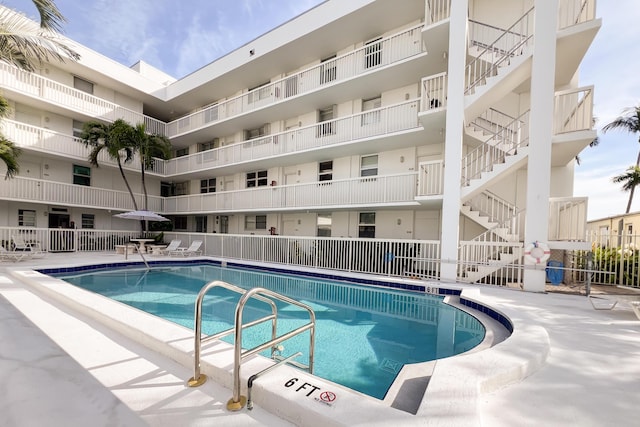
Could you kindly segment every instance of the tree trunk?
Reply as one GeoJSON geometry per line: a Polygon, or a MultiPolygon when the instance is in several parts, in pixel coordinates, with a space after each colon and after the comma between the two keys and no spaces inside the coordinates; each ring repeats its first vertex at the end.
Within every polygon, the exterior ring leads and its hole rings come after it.
{"type": "MultiPolygon", "coordinates": [[[[628,202],[626,210],[626,214],[628,214],[630,211],[633,199],[635,188],[635,186],[631,188],[628,202]]],[[[636,167],[640,167],[640,151],[639,151],[636,163],[636,167]]],[[[640,140],[639,138],[639,142],[640,144],[640,140]]]]}

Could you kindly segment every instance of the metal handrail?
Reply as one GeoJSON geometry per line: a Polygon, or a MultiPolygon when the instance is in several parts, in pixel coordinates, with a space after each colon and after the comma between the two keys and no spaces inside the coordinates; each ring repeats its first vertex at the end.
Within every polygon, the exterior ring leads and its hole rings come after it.
{"type": "MultiPolygon", "coordinates": [[[[194,376],[188,380],[188,386],[192,387],[196,387],[204,383],[207,377],[200,373],[200,364],[201,348],[202,344],[229,335],[235,331],[235,327],[226,330],[210,336],[202,337],[202,304],[206,293],[215,287],[222,287],[242,295],[246,293],[246,290],[234,285],[221,281],[212,281],[205,285],[200,291],[195,302],[194,351],[194,376]]],[[[272,337],[275,337],[276,331],[276,324],[277,308],[272,300],[256,295],[256,299],[265,302],[271,306],[272,314],[248,323],[241,327],[250,327],[272,319],[272,337]]]]}
{"type": "Polygon", "coordinates": [[[310,330],[309,359],[309,373],[313,373],[315,332],[315,314],[310,306],[307,305],[270,290],[263,288],[254,288],[244,293],[236,307],[235,318],[234,368],[234,381],[233,396],[227,403],[227,409],[235,411],[241,409],[247,401],[246,397],[240,395],[240,365],[242,359],[271,347],[306,331],[310,330]],[[300,327],[271,340],[263,344],[242,352],[242,317],[244,308],[249,298],[265,295],[296,306],[305,309],[309,314],[310,322],[300,327]]]}
{"type": "Polygon", "coordinates": [[[276,345],[308,330],[310,331],[309,359],[308,371],[313,374],[315,334],[315,314],[310,306],[264,288],[254,288],[248,291],[237,286],[221,281],[212,281],[204,286],[200,291],[195,303],[194,364],[194,376],[188,380],[188,386],[196,387],[204,383],[208,377],[200,372],[200,365],[201,347],[203,343],[235,333],[234,348],[234,382],[233,395],[226,405],[229,410],[240,410],[247,401],[246,397],[240,395],[240,366],[242,359],[270,348],[272,352],[272,358],[275,358],[276,345]],[[202,337],[202,304],[206,293],[215,287],[222,287],[242,295],[236,307],[234,327],[210,336],[202,337]],[[310,322],[282,335],[277,336],[277,308],[273,298],[304,309],[309,313],[310,322]],[[267,321],[272,321],[271,340],[250,349],[242,351],[242,330],[267,321]],[[267,303],[271,308],[271,315],[242,324],[243,311],[247,301],[252,298],[267,303]]]}

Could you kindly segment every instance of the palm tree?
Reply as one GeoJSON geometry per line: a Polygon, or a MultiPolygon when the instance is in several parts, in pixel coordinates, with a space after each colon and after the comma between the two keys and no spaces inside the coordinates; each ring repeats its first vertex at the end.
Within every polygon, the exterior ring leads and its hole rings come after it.
{"type": "Polygon", "coordinates": [[[85,146],[92,149],[88,157],[89,163],[96,167],[99,167],[98,157],[104,149],[109,157],[116,161],[122,178],[131,197],[135,211],[138,210],[136,199],[123,169],[123,163],[129,163],[133,160],[134,150],[130,145],[131,137],[131,125],[122,119],[118,119],[110,124],[105,124],[101,122],[91,121],[85,123],[80,138],[85,146]]]}
{"type": "Polygon", "coordinates": [[[634,193],[636,186],[640,185],[640,167],[636,165],[628,168],[625,173],[619,175],[612,178],[612,181],[617,184],[619,183],[623,183],[622,191],[629,191],[630,193],[629,199],[625,213],[628,214],[630,211],[634,193]]]}
{"type": "Polygon", "coordinates": [[[156,134],[147,134],[144,123],[138,123],[132,130],[130,144],[126,144],[133,148],[140,158],[141,178],[142,187],[144,195],[144,209],[148,210],[148,196],[145,177],[145,171],[153,167],[154,158],[168,159],[171,154],[171,144],[168,138],[162,135],[156,134]]]}
{"type": "MultiPolygon", "coordinates": [[[[22,151],[11,141],[7,139],[0,133],[0,160],[4,162],[7,170],[5,176],[5,180],[11,178],[16,175],[19,171],[18,158],[22,151]]],[[[9,105],[6,99],[0,96],[0,120],[8,115],[9,105]]]]}
{"type": "MultiPolygon", "coordinates": [[[[60,37],[58,31],[66,20],[52,0],[32,0],[40,16],[40,26],[24,16],[0,5],[0,59],[27,71],[33,71],[36,63],[52,60],[57,60],[62,62],[66,59],[76,60],[80,57],[74,50],[68,47],[60,37]]],[[[18,158],[22,151],[11,141],[6,138],[0,132],[0,160],[4,162],[7,168],[5,179],[15,176],[19,171],[18,158]]],[[[5,98],[0,95],[0,120],[8,115],[9,105],[5,98]]]]}
{"type": "Polygon", "coordinates": [[[53,1],[49,0],[32,0],[40,16],[39,25],[20,13],[4,7],[0,7],[0,59],[27,71],[34,71],[38,65],[44,62],[55,61],[63,62],[68,59],[75,60],[79,59],[79,54],[67,45],[58,32],[65,20],[53,1]]]}
{"type": "MultiPolygon", "coordinates": [[[[640,144],[640,105],[635,107],[627,108],[622,112],[626,114],[615,119],[610,123],[603,127],[603,132],[607,132],[611,130],[623,130],[631,133],[638,134],[638,141],[640,144]]],[[[640,166],[640,151],[635,165],[640,166]]]]}

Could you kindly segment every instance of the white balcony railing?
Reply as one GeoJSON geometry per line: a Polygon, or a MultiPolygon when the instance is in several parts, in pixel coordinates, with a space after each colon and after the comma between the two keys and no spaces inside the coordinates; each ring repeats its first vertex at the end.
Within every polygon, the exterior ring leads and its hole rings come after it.
{"type": "MultiPolygon", "coordinates": [[[[22,123],[7,119],[3,119],[0,125],[3,135],[23,149],[49,153],[86,161],[90,152],[90,148],[86,147],[79,138],[42,128],[22,123]]],[[[105,150],[102,150],[99,155],[98,160],[99,165],[117,166],[117,162],[109,157],[105,150]]],[[[140,171],[140,164],[139,155],[135,154],[131,162],[122,164],[125,170],[140,171]]],[[[154,159],[152,169],[147,171],[149,173],[155,173],[164,169],[164,161],[159,159],[154,159]]]]}
{"type": "MultiPolygon", "coordinates": [[[[119,210],[132,210],[134,207],[129,193],[125,191],[119,191],[87,186],[69,184],[22,177],[15,177],[11,179],[10,185],[0,185],[0,199],[6,199],[71,206],[90,207],[119,210]]],[[[162,212],[163,197],[149,196],[148,209],[162,212]]],[[[139,209],[143,206],[143,194],[135,194],[139,209]]]]}
{"type": "Polygon", "coordinates": [[[408,205],[415,204],[414,200],[416,193],[417,173],[365,177],[280,186],[271,186],[232,191],[171,197],[165,198],[163,213],[167,214],[209,212],[225,212],[274,209],[331,207],[344,206],[398,205],[408,205]]]}
{"type": "Polygon", "coordinates": [[[165,135],[165,123],[161,121],[87,93],[36,74],[21,70],[4,62],[0,62],[0,86],[32,97],[45,100],[49,102],[86,115],[111,122],[117,119],[123,119],[131,124],[144,123],[146,128],[146,132],[165,135]]]}
{"type": "Polygon", "coordinates": [[[444,162],[441,160],[436,161],[422,162],[419,166],[419,179],[418,196],[429,196],[442,195],[444,187],[444,162]]]}
{"type": "Polygon", "coordinates": [[[435,24],[449,18],[451,10],[451,0],[427,0],[425,3],[425,26],[427,26],[435,24]]]}
{"type": "Polygon", "coordinates": [[[333,84],[408,58],[424,52],[421,37],[422,24],[380,40],[300,72],[260,87],[238,96],[213,104],[167,124],[167,136],[172,137],[184,134],[251,111],[303,94],[308,93],[329,84],[333,84]]]}
{"type": "Polygon", "coordinates": [[[588,197],[568,197],[566,198],[551,198],[549,201],[549,241],[586,241],[588,197]]]}
{"type": "Polygon", "coordinates": [[[312,125],[262,137],[198,153],[169,160],[165,164],[163,169],[153,169],[168,175],[181,174],[244,162],[253,161],[275,156],[323,148],[352,141],[419,128],[417,116],[419,100],[410,101],[312,125]]]}
{"type": "Polygon", "coordinates": [[[568,90],[556,93],[554,105],[554,111],[555,115],[554,124],[554,134],[558,134],[593,129],[593,86],[582,88],[568,90]]]}
{"type": "Polygon", "coordinates": [[[422,94],[421,111],[425,112],[428,111],[446,107],[447,103],[447,99],[448,77],[446,72],[427,77],[422,79],[422,94]]]}
{"type": "Polygon", "coordinates": [[[559,6],[559,13],[558,28],[561,29],[567,28],[571,26],[590,21],[595,19],[596,11],[596,0],[561,0],[559,6]]]}

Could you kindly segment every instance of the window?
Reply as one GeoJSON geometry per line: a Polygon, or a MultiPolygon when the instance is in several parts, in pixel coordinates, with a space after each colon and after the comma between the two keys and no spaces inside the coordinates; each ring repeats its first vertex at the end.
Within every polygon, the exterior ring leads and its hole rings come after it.
{"type": "Polygon", "coordinates": [[[76,76],[74,76],[74,88],[87,93],[92,94],[94,93],[94,84],[88,81],[76,76]]]}
{"type": "Polygon", "coordinates": [[[198,144],[198,152],[201,152],[211,150],[218,147],[219,145],[219,138],[215,138],[211,141],[198,144]]]}
{"type": "Polygon", "coordinates": [[[36,227],[36,210],[26,210],[20,209],[18,213],[18,225],[25,227],[36,227]]]}
{"type": "Polygon", "coordinates": [[[271,89],[270,82],[266,82],[264,83],[249,89],[248,98],[248,103],[252,103],[271,97],[271,89]]]}
{"type": "Polygon", "coordinates": [[[95,227],[95,215],[91,214],[82,214],[81,219],[81,228],[84,229],[94,229],[95,227]]]}
{"type": "Polygon", "coordinates": [[[175,230],[187,230],[187,226],[188,222],[186,216],[177,216],[173,218],[174,231],[175,230]]]}
{"type": "Polygon", "coordinates": [[[336,60],[335,62],[336,55],[332,56],[321,60],[320,73],[320,84],[325,84],[330,82],[336,80],[337,73],[336,64],[336,60]]]}
{"type": "Polygon", "coordinates": [[[216,178],[211,178],[209,179],[205,179],[200,181],[200,193],[215,193],[216,191],[216,178]]]}
{"type": "Polygon", "coordinates": [[[336,109],[337,109],[335,105],[328,107],[318,110],[318,120],[319,124],[317,130],[317,136],[319,137],[336,133],[336,123],[332,121],[337,115],[336,109]]]}
{"type": "Polygon", "coordinates": [[[72,125],[73,131],[73,136],[80,139],[83,132],[83,129],[84,123],[80,121],[74,120],[73,121],[72,125]]]}
{"type": "Polygon", "coordinates": [[[90,168],[82,166],[77,165],[73,165],[73,184],[77,185],[90,186],[90,168]]]}
{"type": "Polygon", "coordinates": [[[382,38],[378,38],[369,42],[365,43],[365,69],[366,69],[378,66],[382,63],[382,38]]]}
{"type": "Polygon", "coordinates": [[[208,106],[204,111],[204,119],[205,123],[213,122],[214,121],[218,120],[218,108],[217,104],[215,104],[208,106]]]}
{"type": "Polygon", "coordinates": [[[176,150],[175,158],[176,157],[180,157],[189,155],[189,149],[188,147],[186,148],[176,150]]]}
{"type": "Polygon", "coordinates": [[[251,129],[247,130],[244,131],[244,138],[245,140],[249,140],[261,137],[270,133],[270,124],[264,124],[264,125],[258,128],[251,129]]]}
{"type": "Polygon", "coordinates": [[[263,186],[268,186],[267,172],[266,170],[262,170],[264,171],[250,172],[246,174],[246,187],[249,188],[263,186]]]}
{"type": "Polygon", "coordinates": [[[324,181],[331,181],[332,179],[333,162],[331,159],[330,161],[326,161],[322,162],[319,163],[319,176],[318,180],[321,182],[324,181]]]}
{"type": "Polygon", "coordinates": [[[207,216],[196,216],[195,218],[196,226],[196,230],[194,231],[201,233],[206,233],[207,229],[207,216]]]}
{"type": "Polygon", "coordinates": [[[174,196],[175,194],[175,189],[173,183],[169,182],[161,182],[160,193],[161,197],[167,197],[174,196]]]}
{"type": "Polygon", "coordinates": [[[265,215],[246,215],[245,218],[245,230],[266,230],[267,216],[265,215]]]}
{"type": "Polygon", "coordinates": [[[331,231],[332,219],[331,214],[317,214],[317,237],[331,237],[331,231]]]}
{"type": "Polygon", "coordinates": [[[376,216],[375,212],[370,212],[366,213],[359,213],[359,238],[375,238],[375,216],[376,216]]]}
{"type": "Polygon", "coordinates": [[[380,122],[380,116],[381,112],[378,110],[381,106],[381,96],[362,101],[362,111],[361,121],[362,126],[380,122]],[[376,111],[367,112],[371,110],[375,110],[376,111]]]}
{"type": "Polygon", "coordinates": [[[185,182],[175,183],[175,196],[179,196],[188,195],[189,193],[189,183],[190,182],[186,181],[185,182]]]}
{"type": "Polygon", "coordinates": [[[372,155],[366,156],[361,157],[360,172],[360,177],[375,176],[378,174],[378,155],[372,155]]]}

